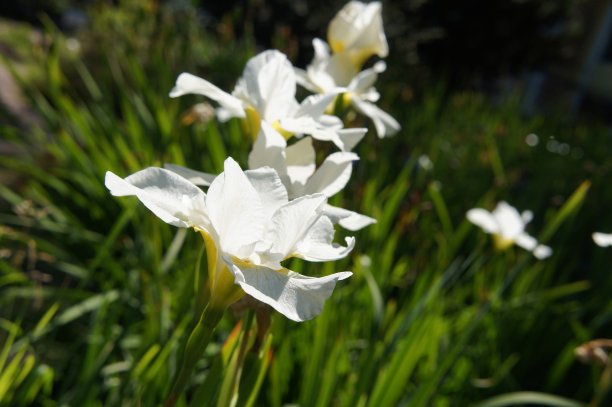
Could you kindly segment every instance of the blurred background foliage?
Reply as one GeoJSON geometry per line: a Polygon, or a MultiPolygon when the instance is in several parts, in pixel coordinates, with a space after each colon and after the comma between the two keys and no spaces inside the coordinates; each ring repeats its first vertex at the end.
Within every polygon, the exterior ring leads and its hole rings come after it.
{"type": "MultiPolygon", "coordinates": [[[[357,149],[361,158],[346,189],[331,202],[373,216],[379,223],[357,233],[357,247],[347,260],[320,265],[293,261],[292,270],[317,276],[349,268],[356,275],[339,285],[320,316],[301,325],[271,313],[270,342],[252,350],[245,363],[238,405],[367,406],[464,406],[507,392],[532,389],[603,406],[610,402],[602,366],[578,364],[573,348],[596,337],[611,338],[612,309],[609,252],[591,243],[592,231],[612,231],[612,219],[605,205],[612,200],[607,183],[612,167],[610,131],[603,118],[567,116],[563,111],[525,115],[520,93],[498,91],[499,78],[572,58],[569,47],[583,24],[576,2],[456,2],[415,0],[383,4],[385,27],[390,43],[389,71],[380,77],[381,105],[402,123],[399,135],[379,141],[371,130],[357,149]],[[544,239],[556,252],[544,262],[519,249],[496,253],[488,237],[465,221],[465,211],[476,206],[491,208],[501,199],[536,213],[528,232],[544,239]]],[[[2,62],[0,124],[0,405],[22,406],[103,405],[160,405],[168,392],[181,349],[202,304],[195,296],[198,281],[206,281],[201,238],[191,231],[182,232],[159,221],[134,199],[113,199],[102,183],[107,169],[124,176],[148,166],[173,163],[217,173],[229,154],[244,166],[250,146],[236,120],[223,124],[195,112],[196,95],[172,100],[167,95],[180,71],[193,72],[230,91],[249,57],[268,47],[280,48],[299,67],[310,62],[312,37],[324,37],[327,23],[344,2],[251,1],[208,5],[194,2],[141,0],[73,2],[27,1],[1,4],[0,34],[2,62]]],[[[243,314],[236,308],[225,317],[180,406],[216,404],[235,338],[231,333],[243,314]]]]}

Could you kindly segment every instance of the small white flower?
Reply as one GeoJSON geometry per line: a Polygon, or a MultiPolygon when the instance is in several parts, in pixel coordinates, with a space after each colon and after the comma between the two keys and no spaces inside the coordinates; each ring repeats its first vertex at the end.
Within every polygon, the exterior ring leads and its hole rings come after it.
{"type": "Polygon", "coordinates": [[[346,52],[358,70],[366,59],[375,54],[382,58],[388,56],[388,44],[384,33],[382,19],[382,5],[378,1],[367,3],[356,1],[349,1],[337,14],[328,25],[327,39],[334,53],[346,52]]]}
{"type": "Polygon", "coordinates": [[[324,114],[325,109],[341,89],[334,90],[330,93],[309,96],[300,103],[295,99],[296,87],[296,79],[293,67],[284,54],[275,50],[267,50],[255,56],[248,61],[242,75],[237,82],[232,94],[227,93],[205,80],[188,73],[183,73],[178,76],[175,86],[170,93],[171,98],[189,94],[201,94],[219,103],[220,107],[216,109],[217,117],[224,122],[233,117],[241,118],[249,134],[254,138],[256,137],[262,120],[273,126],[286,138],[295,135],[299,137],[304,134],[309,134],[318,139],[338,142],[338,133],[343,127],[341,120],[335,117],[324,114]]]}
{"type": "Polygon", "coordinates": [[[593,240],[598,246],[603,247],[608,247],[612,245],[612,234],[608,234],[599,232],[595,232],[591,235],[593,240]]]}
{"type": "Polygon", "coordinates": [[[212,305],[223,309],[246,293],[271,306],[289,318],[298,321],[309,320],[322,312],[324,302],[331,294],[337,281],[350,277],[351,272],[342,272],[319,278],[303,276],[283,267],[280,262],[290,257],[298,257],[311,261],[335,260],[346,256],[354,246],[354,237],[346,238],[346,247],[332,243],[334,232],[332,222],[323,213],[327,198],[322,194],[308,195],[289,201],[286,190],[276,172],[268,167],[243,172],[235,161],[229,158],[225,161],[224,171],[212,181],[207,194],[186,179],[168,170],[150,167],[123,179],[110,172],[106,174],[105,184],[114,196],[134,195],[157,216],[169,224],[180,227],[192,227],[203,234],[209,258],[209,273],[212,305]]]}
{"type": "Polygon", "coordinates": [[[499,250],[504,249],[514,244],[532,252],[539,259],[544,259],[548,257],[552,254],[552,249],[547,246],[538,244],[536,239],[525,232],[525,227],[532,219],[533,215],[531,211],[525,211],[520,215],[517,209],[503,201],[498,203],[493,213],[481,208],[475,208],[468,211],[467,216],[468,220],[474,224],[482,228],[485,232],[493,235],[496,246],[499,250]]]}
{"type": "MultiPolygon", "coordinates": [[[[360,159],[355,153],[343,151],[330,154],[317,169],[315,161],[315,151],[310,137],[305,137],[289,146],[283,137],[267,123],[262,121],[258,137],[249,155],[249,168],[253,170],[268,166],[273,168],[278,174],[283,184],[286,188],[289,199],[293,199],[306,195],[321,193],[328,197],[333,196],[345,187],[352,174],[352,162],[360,159]]],[[[336,207],[326,204],[323,209],[324,213],[333,223],[337,223],[347,229],[354,231],[376,222],[373,218],[345,209],[336,207]]],[[[215,179],[214,175],[171,164],[165,164],[166,168],[186,178],[196,185],[208,186],[215,179]]],[[[356,143],[365,135],[365,129],[351,129],[356,132],[351,142],[356,143]]]]}

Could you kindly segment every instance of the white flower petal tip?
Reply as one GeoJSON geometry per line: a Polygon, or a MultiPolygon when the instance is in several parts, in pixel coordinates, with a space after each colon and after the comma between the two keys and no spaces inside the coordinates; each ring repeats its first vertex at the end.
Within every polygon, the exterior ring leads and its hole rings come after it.
{"type": "Polygon", "coordinates": [[[238,262],[234,263],[225,259],[228,266],[235,277],[235,283],[240,285],[245,292],[260,301],[269,305],[288,318],[298,322],[307,321],[319,315],[323,310],[325,301],[331,296],[337,281],[345,279],[351,276],[352,272],[342,272],[319,278],[307,277],[286,269],[281,272],[265,267],[252,265],[238,262]]]}
{"type": "Polygon", "coordinates": [[[603,247],[607,247],[612,246],[612,234],[608,234],[599,232],[595,232],[591,235],[593,240],[598,246],[603,247]]]}
{"type": "Polygon", "coordinates": [[[194,170],[189,168],[173,164],[164,164],[164,168],[177,174],[183,177],[196,185],[205,186],[209,186],[217,175],[194,170]]]}
{"type": "Polygon", "coordinates": [[[548,246],[544,245],[539,245],[533,250],[533,254],[537,259],[542,260],[547,258],[551,256],[553,252],[552,248],[548,246]]]}

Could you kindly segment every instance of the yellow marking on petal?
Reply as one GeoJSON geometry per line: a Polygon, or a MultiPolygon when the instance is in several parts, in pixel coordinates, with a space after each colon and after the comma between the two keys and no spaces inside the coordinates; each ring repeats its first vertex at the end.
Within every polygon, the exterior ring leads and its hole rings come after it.
{"type": "Polygon", "coordinates": [[[508,248],[514,244],[514,240],[512,239],[505,238],[498,234],[493,234],[492,236],[496,250],[502,251],[508,248]]]}
{"type": "Polygon", "coordinates": [[[285,140],[287,140],[292,137],[294,133],[290,132],[285,130],[280,127],[280,123],[277,119],[272,125],[273,128],[285,138],[285,140]]]}
{"type": "Polygon", "coordinates": [[[350,106],[352,98],[352,93],[348,92],[342,94],[342,98],[343,108],[348,108],[346,107],[350,106]]]}
{"type": "Polygon", "coordinates": [[[331,49],[333,53],[338,53],[344,51],[346,48],[343,42],[338,40],[329,39],[329,44],[331,49]]]}
{"type": "Polygon", "coordinates": [[[257,110],[250,106],[245,109],[246,118],[241,121],[244,130],[246,134],[251,136],[253,140],[256,140],[260,127],[261,118],[257,110]]]}

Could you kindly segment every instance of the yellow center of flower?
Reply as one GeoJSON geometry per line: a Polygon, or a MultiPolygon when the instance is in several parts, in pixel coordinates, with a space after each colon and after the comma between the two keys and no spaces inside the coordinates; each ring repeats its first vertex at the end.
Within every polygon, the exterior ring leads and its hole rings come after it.
{"type": "Polygon", "coordinates": [[[243,128],[246,134],[251,136],[253,140],[256,140],[260,127],[260,123],[261,119],[259,113],[253,107],[249,106],[249,107],[245,108],[245,112],[246,116],[242,121],[243,128]]]}
{"type": "Polygon", "coordinates": [[[285,138],[285,140],[288,140],[294,133],[287,131],[281,128],[279,120],[276,120],[272,125],[273,128],[285,138]]]}
{"type": "Polygon", "coordinates": [[[218,256],[217,249],[214,241],[210,235],[203,230],[195,228],[203,236],[206,248],[209,282],[211,295],[210,304],[213,308],[224,309],[239,299],[245,294],[239,285],[234,283],[234,277],[224,262],[218,256]]]}
{"type": "Polygon", "coordinates": [[[502,251],[508,248],[514,244],[514,240],[513,239],[505,238],[502,236],[498,234],[493,234],[492,236],[496,250],[502,251]]]}

